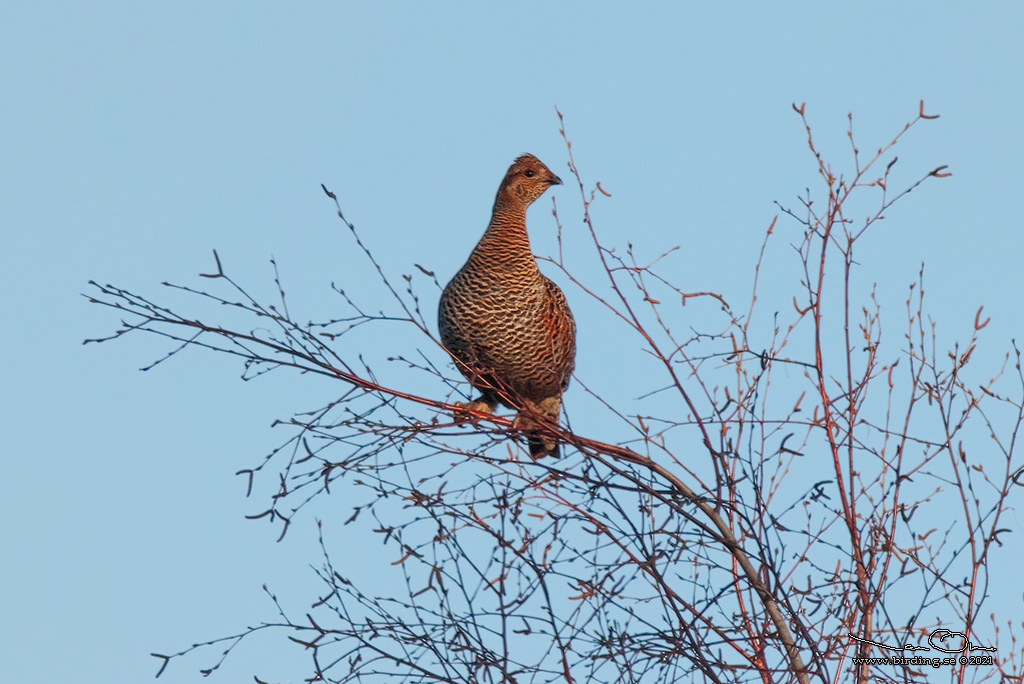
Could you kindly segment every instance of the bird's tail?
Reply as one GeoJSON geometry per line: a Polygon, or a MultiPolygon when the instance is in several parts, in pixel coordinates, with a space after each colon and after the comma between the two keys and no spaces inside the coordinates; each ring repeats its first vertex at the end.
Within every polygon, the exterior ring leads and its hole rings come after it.
{"type": "Polygon", "coordinates": [[[535,405],[525,408],[518,413],[517,418],[518,427],[526,434],[530,455],[535,460],[549,456],[558,458],[560,454],[558,443],[553,437],[539,434],[539,424],[538,419],[546,418],[553,423],[557,424],[560,412],[560,397],[552,397],[539,402],[535,405]]]}
{"type": "Polygon", "coordinates": [[[545,457],[550,456],[557,458],[561,455],[558,444],[554,439],[532,436],[527,438],[530,455],[535,461],[545,457]]]}

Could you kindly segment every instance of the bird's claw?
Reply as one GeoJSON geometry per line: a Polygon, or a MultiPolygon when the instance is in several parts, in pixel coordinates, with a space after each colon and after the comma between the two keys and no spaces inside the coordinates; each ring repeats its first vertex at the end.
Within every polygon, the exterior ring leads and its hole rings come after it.
{"type": "MultiPolygon", "coordinates": [[[[477,400],[468,402],[456,402],[452,405],[462,410],[489,414],[493,413],[494,407],[482,400],[477,400]]],[[[455,415],[454,419],[456,423],[475,422],[477,419],[470,415],[462,415],[461,412],[455,415]]]]}

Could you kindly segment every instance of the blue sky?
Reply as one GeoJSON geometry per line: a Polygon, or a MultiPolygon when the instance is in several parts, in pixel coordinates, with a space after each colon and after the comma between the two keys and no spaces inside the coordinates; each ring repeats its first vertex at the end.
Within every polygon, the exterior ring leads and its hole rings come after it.
{"type": "MultiPolygon", "coordinates": [[[[903,184],[944,163],[954,176],[927,183],[901,202],[864,243],[862,283],[877,282],[884,301],[901,302],[924,261],[928,296],[943,340],[966,339],[979,305],[993,321],[983,334],[995,364],[1020,332],[1024,245],[1019,198],[1024,101],[1024,8],[1018,3],[760,3],[537,3],[464,5],[415,3],[8,2],[0,10],[0,208],[5,246],[0,257],[3,321],[0,413],[5,491],[0,527],[7,560],[0,567],[0,680],[11,682],[140,682],[157,671],[151,651],[166,652],[273,617],[261,584],[292,600],[305,600],[316,555],[312,531],[298,531],[276,544],[277,529],[243,517],[261,510],[235,475],[286,438],[270,422],[328,399],[336,389],[310,379],[281,376],[243,384],[229,360],[190,353],[145,374],[137,371],[166,351],[155,339],[82,346],[81,340],[110,333],[118,320],[80,297],[91,278],[162,297],[160,281],[193,282],[217,250],[230,272],[262,296],[272,295],[271,255],[279,263],[297,318],[330,316],[332,281],[372,299],[372,279],[319,187],[330,187],[384,267],[397,276],[422,263],[444,281],[459,268],[486,223],[497,184],[514,156],[532,151],[566,179],[566,155],[554,107],[563,112],[578,167],[613,195],[595,204],[595,217],[608,239],[653,256],[681,244],[670,269],[680,287],[748,298],[752,265],[771,219],[817,179],[802,127],[790,104],[805,102],[819,145],[836,163],[848,165],[847,113],[864,151],[884,144],[924,106],[942,118],[917,126],[898,149],[903,184]]],[[[220,682],[294,676],[303,654],[252,643],[227,662],[220,682]]],[[[578,375],[603,391],[614,392],[614,373],[603,374],[617,341],[581,325],[578,375]]],[[[548,209],[533,209],[530,223],[536,253],[556,248],[548,209]]],[[[578,230],[579,195],[563,187],[554,191],[567,230],[578,230]]],[[[196,682],[202,661],[175,663],[160,682],[196,682]]],[[[1024,613],[1019,590],[1002,598],[1008,618],[1024,613]]],[[[399,342],[382,334],[366,342],[387,351],[399,342]]]]}

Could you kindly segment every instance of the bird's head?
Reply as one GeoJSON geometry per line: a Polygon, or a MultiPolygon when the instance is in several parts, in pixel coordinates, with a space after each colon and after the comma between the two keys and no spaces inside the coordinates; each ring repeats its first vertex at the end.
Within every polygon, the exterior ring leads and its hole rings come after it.
{"type": "Polygon", "coordinates": [[[506,204],[519,205],[524,210],[545,192],[550,186],[561,184],[560,178],[549,170],[541,161],[531,154],[524,154],[516,159],[509,169],[499,189],[495,204],[506,204]]]}

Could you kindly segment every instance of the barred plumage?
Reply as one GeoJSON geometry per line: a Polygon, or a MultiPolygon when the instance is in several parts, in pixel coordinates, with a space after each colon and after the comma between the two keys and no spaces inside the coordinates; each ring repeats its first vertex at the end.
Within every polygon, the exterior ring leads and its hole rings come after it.
{"type": "Polygon", "coordinates": [[[559,455],[556,441],[530,433],[537,421],[530,416],[538,414],[557,424],[562,394],[568,385],[575,360],[575,324],[563,293],[554,283],[541,274],[530,248],[526,225],[526,209],[552,185],[561,184],[561,180],[533,155],[525,154],[514,161],[499,188],[489,226],[465,264],[445,288],[439,306],[439,329],[442,343],[455,358],[460,371],[483,395],[474,402],[476,409],[492,411],[501,403],[518,411],[517,425],[527,433],[531,456],[559,455]]]}

